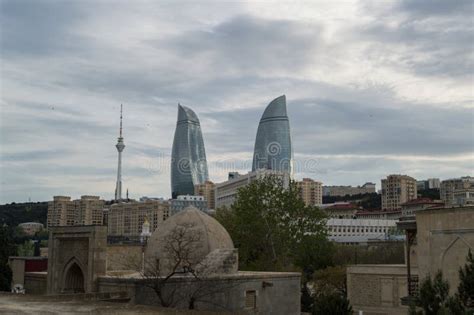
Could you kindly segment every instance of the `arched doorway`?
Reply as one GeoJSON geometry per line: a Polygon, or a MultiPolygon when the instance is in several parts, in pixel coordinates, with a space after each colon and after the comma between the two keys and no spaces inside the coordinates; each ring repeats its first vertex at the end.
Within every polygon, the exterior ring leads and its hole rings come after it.
{"type": "Polygon", "coordinates": [[[84,293],[84,276],[82,271],[78,264],[74,262],[69,267],[66,271],[65,276],[63,291],[65,293],[84,293]]]}

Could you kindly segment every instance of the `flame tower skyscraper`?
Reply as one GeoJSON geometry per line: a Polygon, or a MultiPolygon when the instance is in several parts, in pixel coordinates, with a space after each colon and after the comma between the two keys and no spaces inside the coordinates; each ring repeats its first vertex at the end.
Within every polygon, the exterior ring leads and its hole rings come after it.
{"type": "Polygon", "coordinates": [[[284,95],[272,100],[266,108],[260,120],[257,132],[255,144],[252,171],[260,169],[266,169],[281,172],[286,172],[292,174],[293,157],[290,133],[290,129],[286,106],[286,96],[284,95]]]}
{"type": "Polygon", "coordinates": [[[194,195],[194,185],[204,183],[208,178],[208,170],[203,138],[200,123],[198,118],[194,111],[187,107],[178,104],[178,115],[172,150],[171,173],[171,190],[173,199],[180,195],[194,195]]]}
{"type": "Polygon", "coordinates": [[[123,151],[125,147],[124,143],[124,139],[122,135],[122,121],[123,117],[122,112],[122,105],[121,103],[120,116],[120,128],[118,140],[116,146],[118,153],[118,162],[117,179],[115,193],[115,200],[118,201],[122,200],[122,151],[123,151]]]}

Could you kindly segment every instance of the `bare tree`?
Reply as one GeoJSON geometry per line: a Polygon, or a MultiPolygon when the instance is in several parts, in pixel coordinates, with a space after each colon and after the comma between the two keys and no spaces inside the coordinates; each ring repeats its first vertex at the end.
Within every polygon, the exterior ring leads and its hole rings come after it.
{"type": "Polygon", "coordinates": [[[148,255],[142,262],[136,259],[124,257],[122,265],[128,269],[134,270],[139,273],[138,285],[153,290],[161,306],[166,307],[184,307],[195,310],[198,304],[209,304],[219,308],[226,309],[226,305],[214,298],[216,294],[224,293],[236,286],[240,285],[242,281],[221,276],[216,272],[211,260],[206,259],[207,252],[202,240],[204,236],[202,231],[192,224],[181,224],[173,228],[162,241],[161,251],[153,255],[148,255]]]}

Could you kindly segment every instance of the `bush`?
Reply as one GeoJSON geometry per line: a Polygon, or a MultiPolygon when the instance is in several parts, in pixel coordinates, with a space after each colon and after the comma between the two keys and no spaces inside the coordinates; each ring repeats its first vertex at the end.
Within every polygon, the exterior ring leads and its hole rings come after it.
{"type": "Polygon", "coordinates": [[[334,291],[332,292],[325,292],[318,295],[316,297],[314,300],[314,304],[312,314],[317,315],[324,315],[328,314],[341,315],[349,315],[353,313],[352,308],[349,301],[344,294],[334,291]]]}

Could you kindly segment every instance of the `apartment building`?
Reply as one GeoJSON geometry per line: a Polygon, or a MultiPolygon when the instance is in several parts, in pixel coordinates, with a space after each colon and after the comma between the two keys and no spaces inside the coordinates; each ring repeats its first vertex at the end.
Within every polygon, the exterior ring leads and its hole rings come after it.
{"type": "Polygon", "coordinates": [[[262,169],[258,169],[258,170],[244,174],[239,174],[235,172],[229,173],[229,179],[224,182],[215,184],[215,205],[216,209],[224,206],[229,207],[234,203],[237,197],[239,188],[244,187],[255,180],[260,179],[266,176],[272,175],[282,177],[284,181],[284,185],[288,185],[290,177],[289,173],[270,170],[262,169]]]}
{"type": "Polygon", "coordinates": [[[417,198],[417,183],[416,179],[406,175],[390,175],[385,179],[381,179],[382,193],[382,210],[397,210],[401,209],[401,204],[405,203],[409,201],[417,198]]]}
{"type": "Polygon", "coordinates": [[[101,200],[99,196],[81,196],[81,198],[76,200],[71,200],[71,197],[67,196],[54,196],[52,201],[48,202],[47,227],[60,226],[87,225],[103,225],[103,210],[105,201],[101,200]]]}
{"type": "Polygon", "coordinates": [[[194,195],[201,196],[205,197],[204,198],[207,202],[207,208],[210,209],[215,209],[215,184],[211,181],[205,181],[204,183],[195,185],[194,188],[194,195]]]}
{"type": "Polygon", "coordinates": [[[208,207],[208,203],[203,196],[197,195],[199,196],[189,195],[180,195],[175,199],[171,199],[170,201],[170,205],[171,215],[173,215],[181,211],[190,206],[192,206],[202,211],[207,212],[208,212],[209,208],[208,207]]]}
{"type": "Polygon", "coordinates": [[[307,206],[320,206],[322,203],[322,183],[309,178],[303,178],[303,180],[297,182],[297,186],[300,190],[300,196],[301,198],[307,206]]]}
{"type": "Polygon", "coordinates": [[[168,201],[156,200],[147,200],[143,202],[124,202],[111,205],[108,212],[108,236],[121,237],[134,237],[139,238],[145,218],[147,218],[150,225],[150,229],[151,233],[164,221],[170,216],[170,204],[168,201]]]}
{"type": "Polygon", "coordinates": [[[474,177],[469,176],[465,176],[459,178],[443,180],[440,185],[440,198],[445,202],[446,206],[474,204],[474,177]]]}
{"type": "Polygon", "coordinates": [[[375,193],[376,191],[376,187],[375,183],[368,182],[360,186],[355,186],[357,187],[349,186],[323,186],[323,195],[326,196],[342,196],[340,197],[362,194],[371,193],[375,193]]]}

